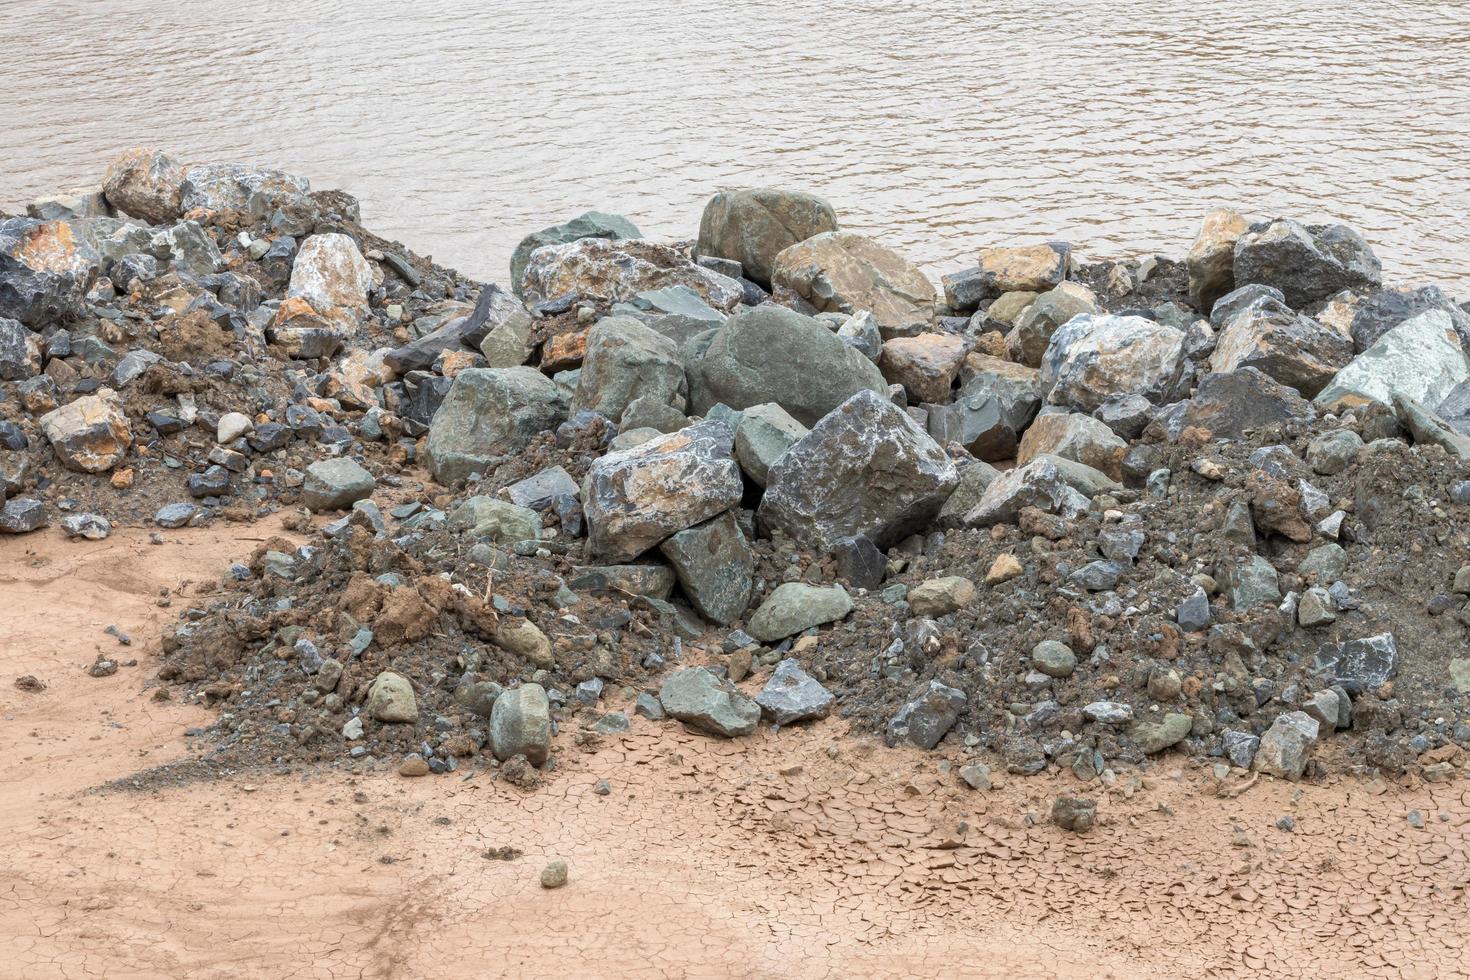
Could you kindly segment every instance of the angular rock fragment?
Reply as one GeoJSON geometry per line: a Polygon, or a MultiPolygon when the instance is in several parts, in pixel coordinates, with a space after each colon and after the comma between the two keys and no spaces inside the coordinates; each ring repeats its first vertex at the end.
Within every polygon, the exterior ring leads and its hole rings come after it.
{"type": "Polygon", "coordinates": [[[670,673],[663,681],[659,694],[659,700],[665,713],[697,731],[729,738],[748,735],[754,732],[760,720],[761,710],[756,703],[739,692],[729,681],[721,679],[703,667],[694,667],[670,673]]]}
{"type": "Polygon", "coordinates": [[[717,311],[730,311],[744,297],[740,282],[695,264],[674,248],[639,239],[581,238],[566,244],[542,246],[531,253],[520,281],[524,297],[532,306],[572,295],[581,300],[608,304],[633,301],[639,293],[676,286],[686,286],[717,311]]]}
{"type": "Polygon", "coordinates": [[[588,554],[601,561],[618,562],[635,557],[673,534],[722,513],[738,503],[744,490],[738,466],[732,456],[733,432],[722,422],[704,421],[670,434],[662,435],[632,449],[610,453],[593,462],[584,481],[583,504],[588,526],[588,554]]]}
{"type": "Polygon", "coordinates": [[[1442,310],[1431,310],[1410,319],[1387,331],[1370,347],[1341,369],[1315,398],[1315,404],[1325,408],[1345,399],[1358,402],[1370,400],[1391,406],[1394,395],[1401,395],[1425,405],[1437,405],[1458,384],[1470,378],[1470,364],[1450,316],[1442,310]]]}
{"type": "Polygon", "coordinates": [[[313,511],[348,509],[355,502],[371,496],[376,484],[373,475],[356,461],[348,458],[320,460],[307,468],[305,482],[303,486],[303,503],[313,511]]]}
{"type": "Polygon", "coordinates": [[[1206,215],[1202,227],[1187,256],[1188,288],[1191,302],[1201,311],[1208,312],[1218,298],[1235,289],[1234,264],[1234,250],[1239,237],[1248,230],[1249,225],[1245,218],[1229,208],[1215,208],[1206,215]]]}
{"type": "Polygon", "coordinates": [[[883,345],[879,366],[887,382],[903,386],[911,402],[947,402],[961,363],[969,351],[970,343],[964,337],[948,334],[922,333],[912,337],[896,337],[883,345]]]}
{"type": "Polygon", "coordinates": [[[1381,284],[1381,264],[1372,250],[1356,231],[1342,225],[1305,226],[1289,219],[1277,219],[1263,226],[1255,226],[1240,236],[1235,245],[1233,265],[1234,280],[1237,285],[1259,283],[1279,289],[1290,307],[1300,309],[1311,303],[1326,299],[1344,289],[1374,290],[1381,284]]]}
{"type": "Polygon", "coordinates": [[[883,549],[906,535],[927,528],[958,481],[955,466],[941,449],[906,413],[873,391],[860,391],[820,421],[771,466],[758,516],[764,526],[781,530],[812,548],[828,549],[840,538],[863,534],[883,549]]]}
{"type": "Polygon", "coordinates": [[[835,701],[834,695],[802,669],[797,660],[789,658],[778,663],[770,678],[754,699],[761,709],[763,717],[777,725],[785,725],[827,717],[835,701]]]}
{"type": "Polygon", "coordinates": [[[1184,425],[1206,429],[1216,438],[1239,439],[1248,431],[1293,421],[1310,421],[1316,417],[1314,406],[1294,390],[1278,383],[1256,368],[1246,367],[1226,374],[1214,373],[1206,375],[1199,384],[1195,395],[1187,404],[1183,419],[1184,425]]]}
{"type": "Polygon", "coordinates": [[[727,625],[743,616],[752,590],[755,556],[745,539],[732,512],[727,512],[714,519],[675,533],[660,545],[661,552],[673,567],[683,591],[697,612],[712,622],[727,625]]]}
{"type": "Polygon", "coordinates": [[[133,441],[131,431],[118,399],[112,389],[104,388],[94,394],[81,397],[42,416],[40,420],[42,428],[59,460],[70,469],[90,473],[106,472],[122,461],[133,441]]]}
{"type": "Polygon", "coordinates": [[[467,369],[457,374],[430,427],[426,453],[430,471],[438,482],[447,484],[466,479],[472,472],[483,471],[495,454],[523,448],[539,433],[554,428],[566,418],[567,399],[553,381],[531,367],[499,369],[467,369]]]}
{"type": "Polygon", "coordinates": [[[766,486],[769,469],[788,449],[810,431],[774,402],[749,407],[742,414],[736,430],[735,454],[743,471],[753,482],[762,487],[766,486]]]}
{"type": "Polygon", "coordinates": [[[835,231],[819,234],[789,247],[776,256],[771,271],[772,290],[778,301],[801,300],[819,312],[836,312],[850,315],[863,309],[871,312],[885,331],[909,331],[929,323],[934,315],[936,296],[933,286],[918,268],[895,252],[860,234],[835,231]]]}
{"type": "Polygon", "coordinates": [[[1261,736],[1251,764],[1255,771],[1291,780],[1298,780],[1305,769],[1310,751],[1317,741],[1319,730],[1318,722],[1302,711],[1293,711],[1278,716],[1267,731],[1261,736]]]}
{"type": "Polygon", "coordinates": [[[842,619],[852,611],[853,604],[845,589],[840,586],[820,587],[797,582],[787,582],[777,587],[761,604],[747,624],[747,632],[759,642],[775,642],[810,628],[842,619]]]}
{"type": "Polygon", "coordinates": [[[1127,394],[1141,395],[1156,403],[1164,399],[1175,384],[1181,369],[1183,334],[1173,328],[1135,316],[1077,316],[1058,329],[1042,357],[1039,380],[1049,402],[1086,413],[1094,412],[1107,398],[1127,394]]]}
{"type": "Polygon", "coordinates": [[[588,334],[586,349],[571,412],[594,411],[613,419],[620,419],[633,400],[648,397],[662,404],[683,407],[687,390],[684,362],[674,342],[629,316],[614,316],[601,319],[588,334]]]}
{"type": "Polygon", "coordinates": [[[1376,690],[1396,676],[1398,670],[1399,654],[1394,633],[1383,633],[1340,643],[1324,643],[1317,651],[1315,664],[1317,671],[1323,674],[1331,684],[1340,685],[1351,694],[1376,690]]]}
{"type": "Polygon", "coordinates": [[[1089,416],[1076,413],[1049,411],[1038,416],[1022,438],[1016,454],[1017,465],[1023,466],[1044,453],[1076,461],[1099,471],[1116,480],[1121,480],[1121,463],[1128,445],[1103,423],[1089,416]]]}
{"type": "Polygon", "coordinates": [[[516,295],[523,295],[524,270],[533,252],[544,246],[565,244],[587,238],[618,239],[639,239],[643,237],[635,225],[626,218],[620,215],[589,211],[569,221],[542,229],[523,238],[514,251],[510,263],[510,281],[516,295]]]}
{"type": "Polygon", "coordinates": [[[890,719],[885,730],[885,739],[888,745],[895,746],[901,742],[907,742],[923,749],[933,749],[957,721],[968,702],[966,694],[937,680],[931,680],[927,687],[923,688],[890,719]]]}

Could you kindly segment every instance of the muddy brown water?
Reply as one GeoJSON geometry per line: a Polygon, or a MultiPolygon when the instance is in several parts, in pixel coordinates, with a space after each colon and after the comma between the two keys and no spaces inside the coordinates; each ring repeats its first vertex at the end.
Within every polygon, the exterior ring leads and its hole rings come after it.
{"type": "Polygon", "coordinates": [[[1080,0],[1052,11],[999,0],[911,3],[840,0],[717,2],[460,0],[414,5],[377,0],[300,0],[284,6],[237,0],[5,0],[0,5],[0,205],[15,207],[43,192],[96,180],[117,150],[140,142],[167,147],[186,160],[233,159],[285,167],[360,195],[368,224],[477,277],[505,279],[509,253],[522,234],[590,207],[626,213],[653,237],[692,237],[703,203],[714,188],[767,183],[802,186],[828,196],[848,224],[908,253],[937,278],[988,244],[1065,237],[1090,259],[1185,251],[1208,207],[1226,203],[1256,214],[1343,220],[1361,229],[1379,250],[1391,280],[1439,283],[1470,297],[1470,4],[1396,0],[1163,0],[1150,4],[1080,0]]]}

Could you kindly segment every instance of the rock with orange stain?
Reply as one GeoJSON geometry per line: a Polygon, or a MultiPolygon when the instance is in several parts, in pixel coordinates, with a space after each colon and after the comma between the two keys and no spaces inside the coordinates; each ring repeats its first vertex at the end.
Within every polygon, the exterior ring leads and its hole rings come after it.
{"type": "Polygon", "coordinates": [[[100,270],[100,259],[92,247],[76,237],[71,225],[64,221],[39,222],[25,217],[0,221],[0,317],[8,317],[35,328],[56,321],[84,317],[88,311],[87,292],[100,270]]]}
{"type": "Polygon", "coordinates": [[[734,435],[725,422],[704,421],[653,439],[634,448],[609,454],[594,462],[588,471],[583,492],[590,555],[600,562],[614,563],[631,559],[676,533],[720,514],[738,504],[744,490],[739,468],[732,454],[734,435]]]}
{"type": "Polygon", "coordinates": [[[911,402],[948,403],[952,387],[961,365],[971,348],[971,342],[963,336],[935,333],[924,333],[913,337],[900,337],[887,341],[883,346],[879,366],[886,380],[903,386],[911,402]]]}
{"type": "Polygon", "coordinates": [[[109,470],[122,460],[132,443],[131,430],[112,389],[104,388],[95,394],[82,397],[43,416],[40,421],[44,432],[61,462],[70,469],[91,473],[100,473],[109,470]]]}
{"type": "Polygon", "coordinates": [[[368,293],[373,284],[371,269],[355,243],[349,236],[337,232],[310,236],[303,243],[294,261],[287,293],[273,322],[272,340],[295,359],[329,356],[341,347],[345,338],[355,332],[368,310],[368,293]]]}
{"type": "Polygon", "coordinates": [[[176,220],[182,213],[182,189],[185,177],[184,168],[175,160],[158,150],[149,148],[134,148],[126,151],[111,162],[107,170],[102,191],[110,205],[127,214],[150,222],[159,223],[176,220]]]}
{"type": "Polygon", "coordinates": [[[851,232],[833,231],[819,234],[784,249],[773,260],[771,276],[774,295],[783,305],[796,298],[819,312],[837,312],[850,315],[862,310],[870,310],[884,332],[891,336],[932,322],[935,313],[936,291],[924,274],[903,256],[869,238],[851,232]]]}
{"type": "Polygon", "coordinates": [[[590,329],[569,331],[551,338],[543,344],[541,364],[542,370],[551,373],[574,369],[581,366],[586,353],[590,329]]]}

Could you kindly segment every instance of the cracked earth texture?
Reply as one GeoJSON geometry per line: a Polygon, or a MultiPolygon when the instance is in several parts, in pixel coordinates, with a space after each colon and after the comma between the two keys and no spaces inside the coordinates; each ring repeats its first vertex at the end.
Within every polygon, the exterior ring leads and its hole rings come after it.
{"type": "MultiPolygon", "coordinates": [[[[58,530],[0,542],[0,977],[174,978],[809,977],[1467,976],[1470,792],[1464,783],[1383,785],[1343,779],[1312,787],[1262,779],[1232,799],[1207,769],[1173,757],[1098,794],[1099,825],[1086,835],[1065,834],[1045,821],[1055,795],[1084,791],[1070,776],[1009,779],[987,794],[966,789],[939,754],[887,750],[850,735],[838,720],[725,743],[636,717],[631,735],[587,748],[558,737],[559,768],[529,794],[481,773],[409,780],[388,773],[257,774],[145,791],[97,787],[191,752],[186,730],[210,720],[203,708],[151,699],[157,632],[182,606],[159,607],[160,589],[180,598],[212,589],[226,563],[255,546],[233,527],[173,531],[160,547],[132,528],[101,542],[67,543],[58,530]],[[571,864],[568,886],[542,890],[539,871],[556,856],[571,864]],[[96,680],[84,672],[99,651],[138,663],[96,680]],[[38,693],[13,686],[25,674],[48,685],[38,693]],[[111,624],[133,637],[128,648],[103,631],[111,624]]],[[[280,530],[268,522],[245,533],[262,538],[280,530]]]]}

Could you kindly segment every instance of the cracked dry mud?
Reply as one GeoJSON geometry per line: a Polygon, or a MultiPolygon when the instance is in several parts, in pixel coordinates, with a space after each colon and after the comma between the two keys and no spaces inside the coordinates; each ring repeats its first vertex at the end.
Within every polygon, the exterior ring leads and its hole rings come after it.
{"type": "MultiPolygon", "coordinates": [[[[371,978],[526,976],[812,977],[887,976],[1462,976],[1469,970],[1470,792],[1463,783],[1386,786],[1339,778],[1313,787],[1262,779],[1237,798],[1219,798],[1210,770],[1168,756],[1137,785],[1125,780],[1099,798],[1099,825],[1086,836],[1065,834],[1044,821],[1054,796],[1079,789],[1071,777],[1012,779],[988,794],[968,790],[935,754],[887,750],[850,735],[841,721],[722,743],[636,717],[632,734],[590,752],[559,736],[560,767],[532,794],[480,775],[407,780],[392,774],[261,774],[142,791],[104,785],[191,752],[186,730],[210,720],[204,709],[151,699],[158,631],[179,609],[157,606],[160,590],[193,597],[214,588],[223,565],[255,545],[222,526],[169,532],[167,545],[149,545],[146,530],[121,529],[105,542],[67,543],[58,530],[0,542],[0,836],[0,974],[8,977],[371,978]],[[569,860],[571,883],[552,892],[539,887],[540,869],[555,856],[569,860]],[[139,663],[97,680],[84,672],[100,650],[139,663]],[[39,693],[13,685],[24,674],[47,684],[39,693]],[[111,624],[134,638],[127,648],[102,631],[111,624]],[[521,852],[509,861],[486,855],[502,847],[521,852]]],[[[255,539],[281,530],[268,521],[244,533],[255,539]]]]}

